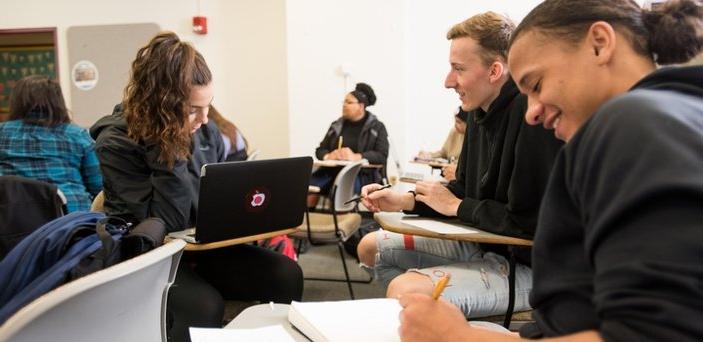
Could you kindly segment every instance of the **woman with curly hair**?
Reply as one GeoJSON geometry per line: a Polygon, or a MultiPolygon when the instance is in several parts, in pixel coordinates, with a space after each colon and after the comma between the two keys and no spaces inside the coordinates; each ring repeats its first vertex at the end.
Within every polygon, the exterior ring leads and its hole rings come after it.
{"type": "MultiPolygon", "coordinates": [[[[116,106],[112,114],[99,120],[91,129],[104,178],[105,210],[109,215],[116,215],[136,223],[148,217],[158,217],[164,220],[168,231],[179,231],[195,225],[198,201],[200,171],[202,164],[225,161],[225,150],[222,138],[214,123],[208,120],[208,113],[213,97],[212,75],[202,55],[189,44],[181,41],[174,33],[167,32],[159,34],[140,50],[132,65],[131,78],[125,90],[123,102],[116,106]]],[[[230,247],[184,254],[168,300],[170,341],[188,341],[188,326],[221,327],[224,308],[223,299],[272,301],[283,303],[301,299],[303,278],[299,265],[284,256],[253,245],[238,245],[230,247]],[[247,279],[258,279],[254,283],[247,279]]]]}

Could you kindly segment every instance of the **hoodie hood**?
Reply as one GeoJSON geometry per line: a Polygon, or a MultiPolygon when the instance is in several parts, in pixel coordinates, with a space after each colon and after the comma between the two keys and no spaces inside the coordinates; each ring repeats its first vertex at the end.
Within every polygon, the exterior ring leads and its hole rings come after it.
{"type": "Polygon", "coordinates": [[[114,107],[112,114],[105,116],[97,121],[89,130],[91,137],[96,141],[98,137],[106,128],[113,128],[124,132],[125,136],[128,130],[127,125],[122,108],[122,104],[119,104],[114,107]]]}
{"type": "Polygon", "coordinates": [[[501,117],[503,113],[506,109],[519,94],[519,90],[511,77],[505,83],[501,88],[499,94],[489,106],[488,113],[479,107],[474,110],[475,116],[475,121],[480,124],[485,124],[492,118],[501,117]]]}
{"type": "Polygon", "coordinates": [[[685,67],[668,67],[659,69],[653,72],[641,80],[632,87],[632,90],[637,89],[672,90],[696,96],[703,97],[703,66],[689,66],[685,67]]]}

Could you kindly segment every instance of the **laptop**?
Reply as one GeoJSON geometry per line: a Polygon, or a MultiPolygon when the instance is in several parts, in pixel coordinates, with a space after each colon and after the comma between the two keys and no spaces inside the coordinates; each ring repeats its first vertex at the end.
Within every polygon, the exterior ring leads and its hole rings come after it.
{"type": "Polygon", "coordinates": [[[267,233],[299,226],[303,221],[306,205],[309,181],[313,162],[311,157],[296,157],[277,159],[217,163],[204,165],[201,170],[200,187],[196,228],[169,234],[171,237],[183,239],[191,243],[206,243],[226,240],[267,233]]]}

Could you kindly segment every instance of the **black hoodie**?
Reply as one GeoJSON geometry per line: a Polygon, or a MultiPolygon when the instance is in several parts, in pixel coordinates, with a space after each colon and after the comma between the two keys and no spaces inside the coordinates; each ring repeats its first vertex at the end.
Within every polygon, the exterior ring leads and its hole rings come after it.
{"type": "Polygon", "coordinates": [[[224,161],[224,145],[220,134],[213,121],[201,126],[192,136],[192,157],[188,160],[178,160],[172,168],[157,160],[161,149],[155,145],[148,145],[130,139],[127,134],[127,124],[119,104],[110,115],[106,116],[97,121],[90,129],[90,134],[96,141],[96,152],[100,161],[105,193],[105,210],[107,214],[120,216],[132,222],[137,222],[147,217],[159,217],[165,221],[168,231],[176,231],[194,226],[196,219],[201,165],[224,161]]]}
{"type": "MultiPolygon", "coordinates": [[[[531,239],[536,227],[539,207],[556,154],[563,144],[550,132],[540,127],[527,124],[524,118],[526,107],[526,97],[520,94],[513,80],[508,80],[503,86],[498,96],[491,104],[487,113],[479,108],[469,113],[463,146],[457,169],[457,179],[446,186],[457,197],[462,199],[457,215],[460,220],[478,228],[498,234],[531,239]]],[[[439,214],[423,203],[417,201],[412,212],[425,216],[438,216],[439,214]]],[[[522,263],[529,264],[529,250],[518,252],[518,257],[522,263]]],[[[507,255],[498,245],[484,245],[484,249],[507,255]]]]}
{"type": "Polygon", "coordinates": [[[530,337],[563,335],[591,329],[599,330],[605,341],[700,341],[703,337],[703,192],[703,67],[661,69],[649,75],[634,86],[632,90],[605,103],[578,131],[558,156],[543,204],[533,250],[533,289],[530,299],[537,325],[525,326],[520,333],[530,337]]]}

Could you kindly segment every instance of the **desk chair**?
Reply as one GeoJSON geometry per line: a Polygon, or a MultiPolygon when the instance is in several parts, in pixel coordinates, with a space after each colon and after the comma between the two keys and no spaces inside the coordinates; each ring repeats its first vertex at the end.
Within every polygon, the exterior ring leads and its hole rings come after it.
{"type": "Polygon", "coordinates": [[[104,212],[104,203],[105,199],[103,191],[100,191],[93,200],[90,210],[92,212],[104,212]]]}
{"type": "Polygon", "coordinates": [[[163,246],[121,263],[78,279],[55,289],[33,301],[9,318],[0,328],[0,340],[20,342],[26,341],[166,341],[166,303],[168,290],[175,278],[178,263],[185,244],[182,240],[173,240],[163,246]]]}
{"type": "Polygon", "coordinates": [[[347,165],[337,174],[329,194],[331,205],[329,212],[307,212],[303,223],[292,236],[301,239],[307,238],[311,245],[318,245],[326,243],[333,243],[337,244],[345,275],[345,280],[314,278],[306,278],[306,280],[339,281],[346,281],[351,299],[355,299],[351,283],[356,282],[369,283],[371,279],[367,281],[354,281],[350,279],[344,255],[343,243],[353,234],[357,231],[361,223],[361,216],[355,212],[357,203],[345,203],[354,197],[354,183],[362,165],[362,160],[347,165]]]}
{"type": "Polygon", "coordinates": [[[18,242],[42,225],[66,213],[66,198],[56,186],[50,183],[28,178],[16,176],[0,176],[0,260],[4,257],[18,242]]]}

